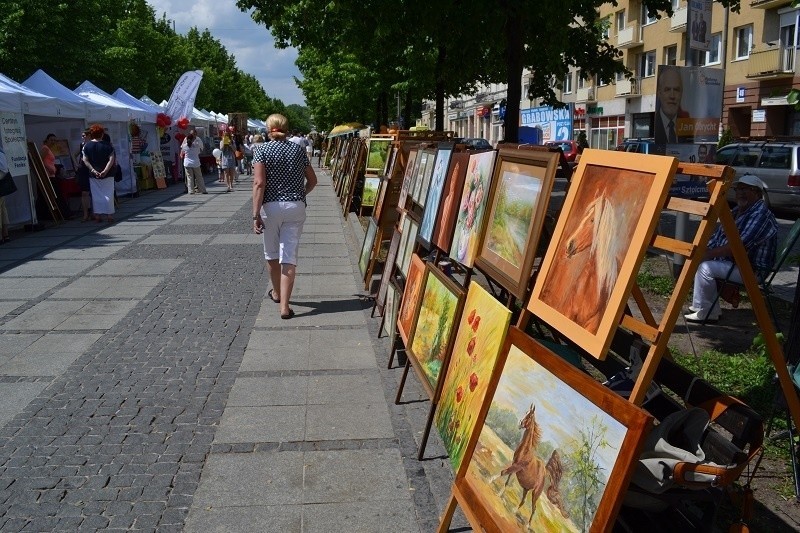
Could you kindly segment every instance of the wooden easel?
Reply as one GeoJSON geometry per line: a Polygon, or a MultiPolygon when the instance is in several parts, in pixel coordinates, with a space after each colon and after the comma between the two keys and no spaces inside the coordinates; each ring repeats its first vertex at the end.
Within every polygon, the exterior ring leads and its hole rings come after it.
{"type": "Polygon", "coordinates": [[[27,141],[28,153],[28,157],[32,171],[36,178],[39,192],[44,196],[47,206],[51,214],[52,220],[57,223],[65,221],[64,217],[58,206],[56,192],[53,185],[47,173],[41,156],[36,146],[33,142],[27,141]]]}

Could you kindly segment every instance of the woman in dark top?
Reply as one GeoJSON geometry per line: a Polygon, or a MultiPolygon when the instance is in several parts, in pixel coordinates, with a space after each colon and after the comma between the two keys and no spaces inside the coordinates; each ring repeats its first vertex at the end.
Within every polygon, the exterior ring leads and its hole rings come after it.
{"type": "Polygon", "coordinates": [[[107,223],[113,222],[114,206],[114,173],[116,162],[114,150],[110,143],[103,141],[104,127],[99,124],[94,124],[89,129],[91,139],[83,148],[83,160],[90,172],[90,185],[92,200],[92,208],[96,222],[101,222],[101,215],[105,215],[107,223]]]}
{"type": "Polygon", "coordinates": [[[280,304],[281,318],[288,319],[294,315],[289,304],[296,274],[297,252],[299,241],[306,215],[306,195],[312,191],[317,183],[317,179],[303,148],[287,139],[288,120],[280,114],[272,114],[267,119],[270,142],[253,146],[253,229],[256,234],[263,234],[264,255],[266,260],[272,286],[268,294],[273,301],[280,304]]]}

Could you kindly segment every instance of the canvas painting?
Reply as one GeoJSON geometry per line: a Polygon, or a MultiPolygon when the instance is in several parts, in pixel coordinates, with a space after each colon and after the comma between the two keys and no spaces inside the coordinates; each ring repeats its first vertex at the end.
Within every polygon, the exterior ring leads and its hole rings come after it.
{"type": "Polygon", "coordinates": [[[381,183],[381,179],[376,177],[366,177],[364,181],[361,206],[364,207],[371,207],[375,205],[378,192],[381,183]]]}
{"type": "Polygon", "coordinates": [[[391,181],[387,179],[380,180],[380,182],[376,196],[371,216],[376,222],[380,223],[381,215],[386,197],[386,195],[391,183],[391,181]]]}
{"type": "Polygon", "coordinates": [[[402,266],[405,262],[405,254],[407,247],[407,243],[409,239],[409,235],[411,230],[411,219],[403,213],[398,225],[401,235],[397,255],[395,261],[395,263],[398,269],[402,270],[402,266]]]}
{"type": "Polygon", "coordinates": [[[484,214],[489,196],[493,168],[496,152],[489,151],[470,155],[465,181],[462,192],[449,256],[466,267],[472,267],[477,253],[483,222],[484,214]]]}
{"type": "Polygon", "coordinates": [[[471,440],[465,468],[455,483],[470,494],[471,505],[480,508],[499,531],[560,531],[577,532],[610,530],[636,460],[639,448],[652,419],[642,410],[603,387],[589,376],[568,364],[516,328],[511,328],[474,435],[471,440]]]}
{"type": "Polygon", "coordinates": [[[398,202],[398,207],[401,209],[405,209],[413,182],[416,171],[418,152],[417,150],[411,150],[408,156],[408,158],[404,173],[402,185],[398,202]]]}
{"type": "Polygon", "coordinates": [[[622,314],[637,272],[653,234],[677,166],[677,159],[670,157],[589,149],[585,151],[573,178],[552,239],[544,258],[528,307],[532,313],[553,326],[595,357],[603,358],[622,314]]]}
{"type": "Polygon", "coordinates": [[[422,293],[413,330],[406,350],[416,369],[422,376],[422,380],[432,400],[437,400],[439,379],[449,359],[451,344],[454,339],[456,322],[460,317],[464,294],[463,289],[430,263],[427,263],[428,273],[422,293]]]}
{"type": "Polygon", "coordinates": [[[448,367],[445,375],[435,419],[436,425],[448,453],[452,467],[457,472],[464,456],[470,436],[477,421],[477,416],[485,396],[490,378],[502,346],[510,322],[511,312],[499,302],[487,291],[475,282],[471,281],[462,312],[448,367]]]}
{"type": "Polygon", "coordinates": [[[376,304],[382,315],[385,311],[387,288],[391,280],[400,241],[401,233],[396,229],[394,229],[387,254],[376,298],[376,304]]]}
{"type": "Polygon", "coordinates": [[[421,188],[417,200],[417,204],[424,209],[429,194],[432,177],[435,168],[437,153],[439,151],[431,151],[428,157],[428,161],[423,174],[421,188]]]}
{"type": "Polygon", "coordinates": [[[413,188],[411,191],[411,195],[413,202],[419,204],[420,202],[420,197],[423,185],[424,176],[428,166],[432,162],[434,155],[433,151],[429,150],[421,150],[418,156],[418,162],[413,184],[413,188]]]}
{"type": "Polygon", "coordinates": [[[444,186],[445,179],[452,150],[452,146],[440,146],[436,153],[429,188],[419,232],[418,237],[426,248],[430,248],[431,241],[436,217],[444,186]]]}
{"type": "Polygon", "coordinates": [[[493,279],[519,298],[523,298],[528,287],[539,239],[555,177],[558,160],[558,153],[515,150],[500,150],[492,184],[492,191],[486,227],[476,264],[493,279]]]}
{"type": "Polygon", "coordinates": [[[418,223],[409,217],[406,217],[408,224],[407,236],[403,243],[404,247],[403,252],[402,250],[403,258],[402,262],[400,265],[400,269],[403,275],[407,275],[410,264],[416,237],[418,230],[418,223]]]}
{"type": "Polygon", "coordinates": [[[390,152],[392,139],[390,138],[369,138],[368,143],[365,174],[381,176],[384,175],[390,152]]]}
{"type": "Polygon", "coordinates": [[[418,255],[412,253],[412,257],[406,279],[404,291],[398,314],[398,331],[403,341],[404,345],[407,345],[409,338],[423,285],[424,285],[426,272],[425,263],[418,255]]]}
{"type": "Polygon", "coordinates": [[[450,163],[441,199],[438,214],[435,218],[435,223],[431,241],[439,250],[449,251],[451,246],[454,227],[463,186],[470,154],[466,152],[452,154],[450,163]]]}
{"type": "Polygon", "coordinates": [[[377,234],[377,225],[374,220],[370,219],[362,246],[359,262],[359,267],[363,278],[366,276],[367,271],[374,247],[377,234]]]}
{"type": "Polygon", "coordinates": [[[389,338],[393,339],[396,333],[396,324],[399,301],[399,297],[397,293],[397,289],[390,283],[387,288],[386,299],[383,322],[382,323],[382,331],[386,333],[389,338]]]}

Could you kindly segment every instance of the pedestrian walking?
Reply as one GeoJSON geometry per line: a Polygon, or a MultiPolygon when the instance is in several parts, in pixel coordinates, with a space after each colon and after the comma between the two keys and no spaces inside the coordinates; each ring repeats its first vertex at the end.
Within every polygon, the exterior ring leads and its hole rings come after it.
{"type": "Polygon", "coordinates": [[[222,153],[220,157],[221,163],[221,167],[224,179],[227,186],[227,192],[232,192],[237,164],[232,135],[230,131],[226,131],[223,136],[220,142],[220,149],[222,153]]]}
{"type": "Polygon", "coordinates": [[[281,319],[288,319],[295,315],[289,305],[296,275],[297,251],[306,215],[306,196],[316,187],[317,179],[303,148],[287,139],[288,120],[283,115],[274,114],[267,117],[268,136],[270,141],[263,144],[256,144],[253,149],[254,176],[253,189],[253,231],[263,235],[263,248],[272,287],[269,291],[270,299],[279,304],[281,319]]]}
{"type": "Polygon", "coordinates": [[[196,190],[200,193],[207,194],[202,172],[201,168],[200,155],[204,148],[202,140],[198,137],[195,130],[190,130],[181,147],[187,184],[187,189],[189,194],[194,194],[196,190]]]}

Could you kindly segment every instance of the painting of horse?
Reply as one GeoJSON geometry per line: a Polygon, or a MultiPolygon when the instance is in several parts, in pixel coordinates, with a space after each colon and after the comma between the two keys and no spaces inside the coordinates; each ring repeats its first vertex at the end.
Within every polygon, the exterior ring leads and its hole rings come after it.
{"type": "Polygon", "coordinates": [[[613,524],[613,509],[625,487],[622,481],[633,468],[648,417],[643,411],[609,392],[591,378],[567,363],[516,328],[511,327],[489,390],[493,391],[487,398],[465,457],[466,467],[456,478],[456,485],[462,492],[467,491],[473,506],[482,508],[491,521],[499,531],[548,531],[581,532],[604,529],[603,524],[613,524]],[[612,414],[603,409],[607,402],[614,403],[612,414]]]}

